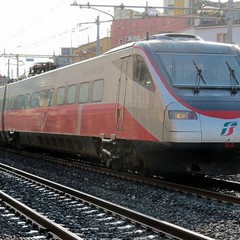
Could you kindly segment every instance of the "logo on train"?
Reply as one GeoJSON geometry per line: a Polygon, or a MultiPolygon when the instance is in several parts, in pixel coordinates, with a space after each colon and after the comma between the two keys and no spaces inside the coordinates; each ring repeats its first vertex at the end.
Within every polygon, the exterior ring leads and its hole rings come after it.
{"type": "Polygon", "coordinates": [[[226,122],[223,127],[222,129],[221,136],[229,136],[233,134],[234,130],[234,129],[237,125],[237,122],[226,122]]]}

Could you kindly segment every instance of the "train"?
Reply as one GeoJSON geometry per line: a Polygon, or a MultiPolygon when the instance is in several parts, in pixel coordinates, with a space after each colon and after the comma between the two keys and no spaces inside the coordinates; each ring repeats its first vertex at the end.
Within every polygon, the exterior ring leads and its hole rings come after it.
{"type": "Polygon", "coordinates": [[[112,49],[102,55],[5,85],[0,87],[0,145],[18,148],[31,147],[35,149],[55,151],[59,153],[86,157],[91,161],[96,161],[109,168],[119,171],[132,172],[143,175],[159,173],[180,174],[236,174],[240,172],[240,51],[238,45],[205,41],[199,37],[191,34],[168,33],[155,35],[139,41],[125,44],[112,49]]]}

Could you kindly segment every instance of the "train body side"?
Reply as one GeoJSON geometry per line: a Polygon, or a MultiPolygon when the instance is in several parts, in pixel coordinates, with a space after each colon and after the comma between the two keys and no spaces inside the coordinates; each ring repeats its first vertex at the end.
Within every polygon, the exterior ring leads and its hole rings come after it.
{"type": "Polygon", "coordinates": [[[132,49],[128,49],[117,53],[97,58],[93,61],[88,61],[68,67],[39,75],[34,77],[7,85],[6,98],[6,105],[4,115],[4,134],[8,136],[9,141],[15,134],[20,135],[21,145],[58,149],[63,149],[70,152],[84,154],[98,157],[99,155],[96,150],[94,138],[99,138],[99,134],[104,134],[105,138],[109,138],[114,133],[118,139],[141,141],[158,141],[162,131],[161,127],[155,137],[152,127],[153,125],[151,114],[159,114],[158,98],[154,93],[144,89],[136,83],[132,81],[132,49]],[[86,83],[89,85],[87,89],[89,97],[79,104],[79,93],[80,85],[86,83]],[[41,103],[34,103],[33,96],[37,92],[44,93],[49,95],[51,100],[41,103]],[[77,92],[73,103],[67,103],[67,92],[72,85],[76,85],[77,92]],[[23,96],[25,99],[31,94],[30,104],[16,106],[20,103],[15,101],[15,97],[23,96]],[[58,93],[59,89],[68,86],[63,95],[63,104],[60,103],[58,93]],[[98,88],[94,89],[95,82],[101,82],[103,89],[99,89],[103,92],[103,96],[98,96],[98,88]],[[135,119],[139,114],[137,108],[145,115],[145,119],[135,119]],[[29,105],[36,104],[37,108],[29,105]]]}

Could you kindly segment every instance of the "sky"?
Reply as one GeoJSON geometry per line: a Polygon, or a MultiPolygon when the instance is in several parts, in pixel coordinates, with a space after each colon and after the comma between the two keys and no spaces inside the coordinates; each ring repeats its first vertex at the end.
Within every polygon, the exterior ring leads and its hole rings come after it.
{"type": "MultiPolygon", "coordinates": [[[[47,55],[60,54],[61,47],[77,47],[86,43],[96,41],[96,35],[97,29],[96,24],[88,22],[95,22],[98,16],[101,21],[107,21],[112,19],[111,16],[92,9],[84,8],[80,8],[77,6],[71,6],[75,1],[78,4],[85,4],[89,3],[95,5],[110,5],[141,6],[163,6],[163,0],[114,0],[112,1],[106,0],[34,0],[0,0],[0,11],[0,54],[36,54],[47,55]]],[[[110,36],[110,28],[111,22],[100,23],[100,38],[110,36]]],[[[6,64],[8,58],[0,58],[0,75],[7,75],[6,64]]],[[[20,74],[27,68],[28,63],[22,58],[20,65],[24,65],[20,67],[20,74]]],[[[105,8],[95,7],[101,10],[113,15],[113,8],[105,8]]],[[[14,68],[15,60],[11,58],[11,67],[14,68]]],[[[145,9],[134,9],[140,11],[145,9]]]]}
{"type": "MultiPolygon", "coordinates": [[[[123,3],[126,7],[127,5],[136,6],[146,6],[147,1],[149,6],[162,6],[164,0],[116,0],[112,1],[106,0],[32,0],[0,0],[0,11],[0,54],[24,54],[59,55],[62,47],[77,47],[86,43],[96,41],[96,36],[97,28],[95,23],[91,24],[88,22],[95,22],[98,16],[101,21],[107,21],[112,19],[111,16],[92,9],[84,8],[80,8],[77,6],[71,6],[75,1],[78,4],[85,4],[89,3],[94,5],[109,5],[119,5],[123,3]]],[[[110,36],[110,28],[111,22],[100,23],[100,38],[110,36]]],[[[6,64],[7,58],[0,58],[0,75],[7,75],[6,64]]],[[[23,58],[19,64],[24,66],[19,68],[22,75],[21,69],[28,68],[26,61],[23,58]]],[[[113,15],[113,8],[97,8],[101,10],[113,15]]],[[[14,68],[14,59],[10,59],[11,67],[14,68]]]]}
{"type": "MultiPolygon", "coordinates": [[[[89,41],[95,41],[96,24],[85,24],[88,22],[95,22],[98,15],[101,21],[111,20],[111,17],[98,11],[86,8],[81,9],[77,6],[70,6],[75,1],[79,4],[86,4],[88,3],[98,5],[106,5],[110,2],[106,0],[93,0],[91,1],[75,0],[9,0],[1,0],[0,7],[1,11],[0,18],[0,27],[1,31],[0,44],[0,53],[4,52],[30,52],[39,53],[39,51],[44,51],[44,54],[50,54],[54,51],[60,51],[59,46],[67,47],[79,45],[87,43],[89,41]],[[78,25],[82,22],[81,26],[78,25]]],[[[127,0],[115,1],[111,1],[111,5],[119,5],[122,3],[125,5],[146,5],[146,1],[140,0],[135,0],[131,1],[127,0]]],[[[101,23],[100,34],[105,37],[108,34],[110,23],[101,23]]],[[[148,0],[148,4],[161,5],[162,0],[148,0]]],[[[112,8],[98,8],[108,13],[113,14],[112,8]]]]}

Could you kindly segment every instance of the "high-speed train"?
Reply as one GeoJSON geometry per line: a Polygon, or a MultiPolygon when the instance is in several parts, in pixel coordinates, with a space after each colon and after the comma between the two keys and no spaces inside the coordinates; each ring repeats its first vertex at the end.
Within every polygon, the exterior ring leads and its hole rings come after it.
{"type": "Polygon", "coordinates": [[[85,156],[91,159],[98,160],[106,166],[116,170],[133,171],[143,174],[150,172],[216,174],[231,174],[240,173],[240,49],[234,45],[204,41],[195,35],[173,34],[157,35],[141,41],[131,43],[115,48],[100,56],[9,84],[0,87],[0,138],[1,144],[9,144],[15,147],[32,147],[85,156]]]}

